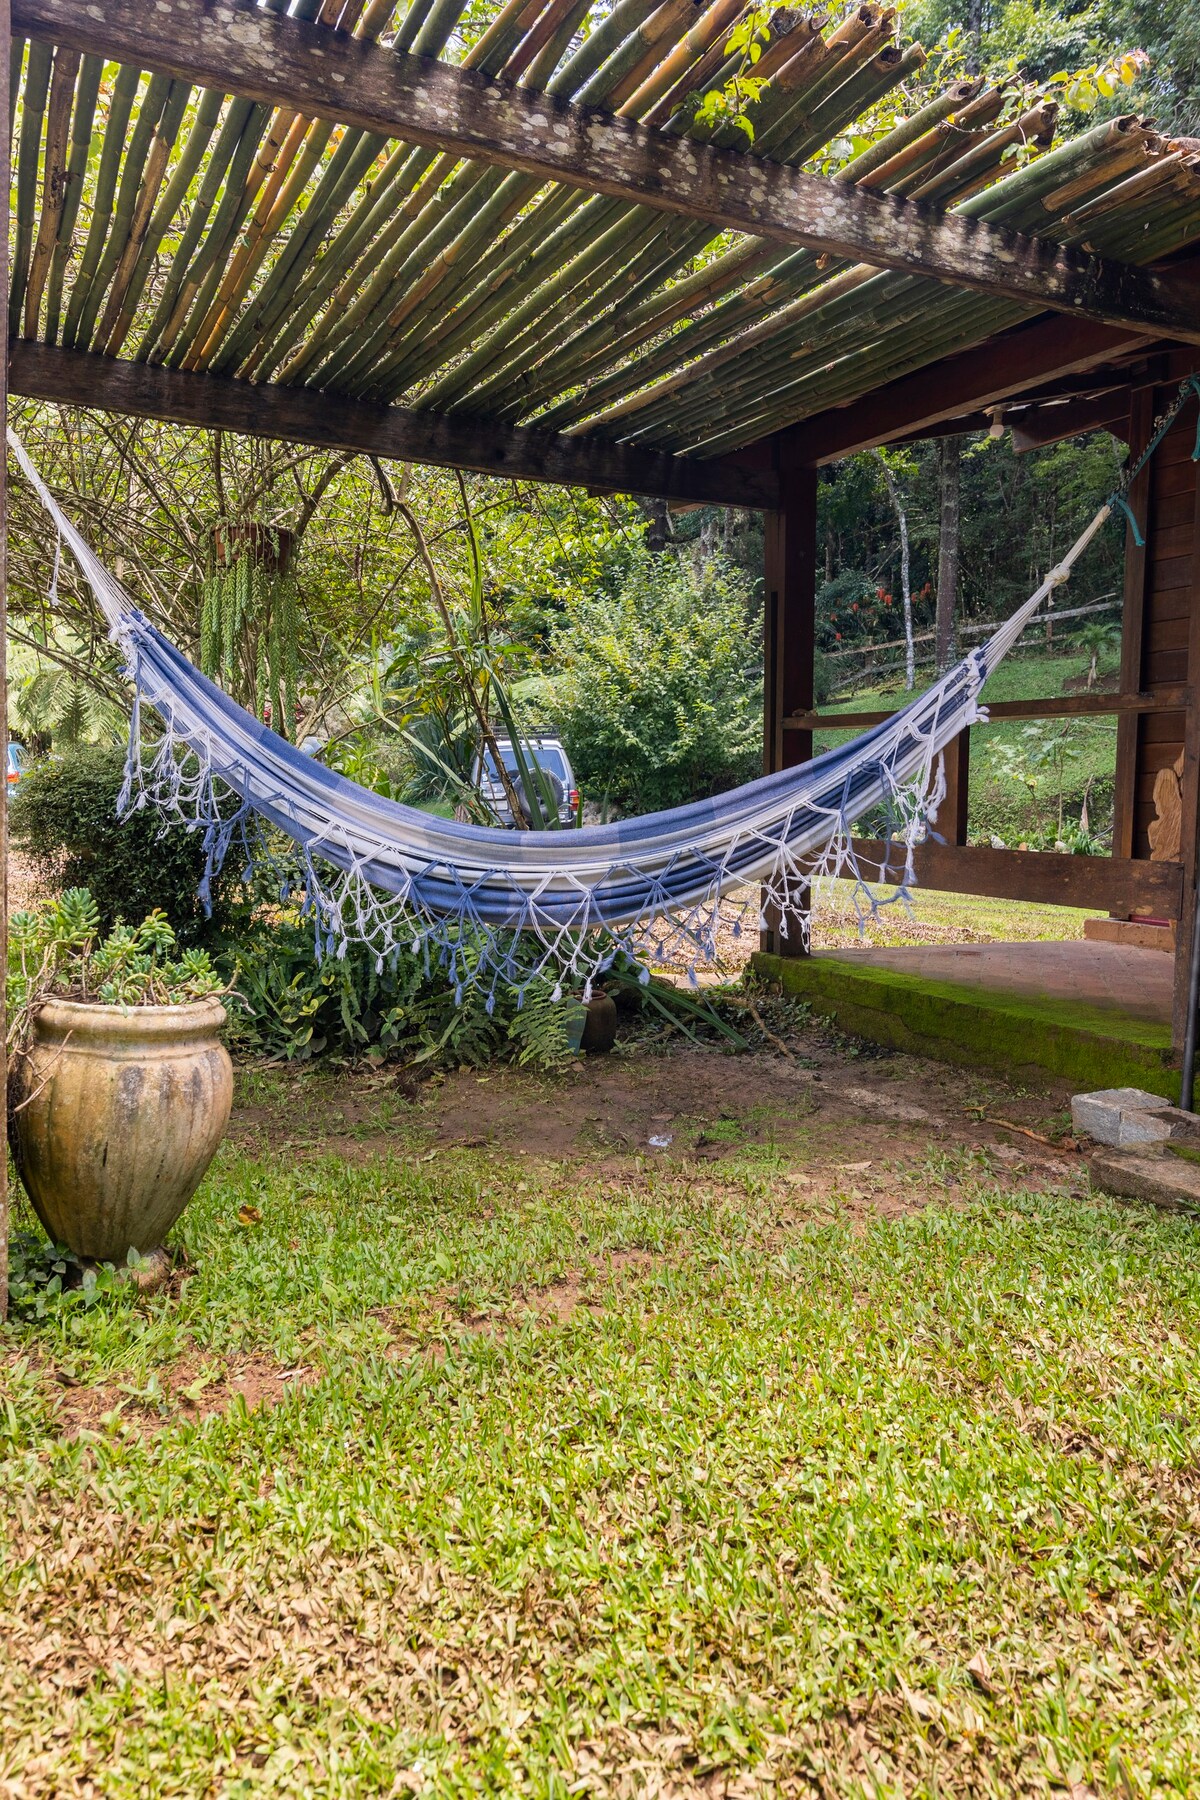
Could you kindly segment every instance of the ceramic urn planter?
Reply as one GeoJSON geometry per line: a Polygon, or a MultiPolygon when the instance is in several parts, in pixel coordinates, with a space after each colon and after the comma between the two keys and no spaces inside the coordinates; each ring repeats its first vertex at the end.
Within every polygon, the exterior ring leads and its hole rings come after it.
{"type": "Polygon", "coordinates": [[[232,1102],[232,1064],[219,1036],[226,1010],[216,997],[180,1005],[124,1007],[54,998],[45,1002],[34,1015],[28,1051],[16,1058],[10,1083],[10,1137],[17,1169],[39,1219],[52,1239],[82,1258],[124,1264],[131,1247],[145,1254],[157,1248],[196,1190],[226,1131],[232,1102]]]}

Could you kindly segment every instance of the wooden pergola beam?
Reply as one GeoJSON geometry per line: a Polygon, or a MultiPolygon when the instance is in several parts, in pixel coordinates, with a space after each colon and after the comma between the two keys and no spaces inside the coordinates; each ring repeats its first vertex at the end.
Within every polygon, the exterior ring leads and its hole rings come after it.
{"type": "Polygon", "coordinates": [[[921,435],[948,421],[964,419],[1040,384],[1136,355],[1152,341],[1140,333],[1055,317],[1032,323],[906,376],[840,408],[832,408],[788,429],[789,450],[799,461],[821,465],[868,448],[921,435]]]}
{"type": "Polygon", "coordinates": [[[1081,400],[1031,407],[1009,420],[1014,450],[1018,455],[1049,447],[1071,437],[1105,429],[1120,437],[1128,437],[1131,390],[1125,387],[1089,400],[1081,400]]]}
{"type": "Polygon", "coordinates": [[[777,504],[779,483],[773,472],[727,458],[702,461],[625,446],[588,434],[566,436],[516,428],[484,419],[369,405],[308,389],[245,382],[219,376],[179,371],[19,340],[10,345],[9,382],[11,394],[124,414],[395,459],[611,492],[651,495],[708,504],[770,509],[777,504]]]}
{"type": "Polygon", "coordinates": [[[15,0],[13,31],[247,98],[704,221],[714,226],[934,279],[1086,320],[1141,328],[1144,332],[1200,344],[1196,288],[1173,270],[1153,271],[1110,261],[907,200],[815,176],[747,154],[720,150],[505,84],[432,58],[409,56],[242,0],[15,0]]]}

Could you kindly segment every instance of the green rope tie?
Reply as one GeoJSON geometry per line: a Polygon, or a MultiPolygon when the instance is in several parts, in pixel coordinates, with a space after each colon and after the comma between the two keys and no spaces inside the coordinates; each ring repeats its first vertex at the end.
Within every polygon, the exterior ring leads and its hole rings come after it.
{"type": "MultiPolygon", "coordinates": [[[[1200,401],[1200,375],[1192,374],[1183,378],[1172,403],[1160,418],[1146,447],[1135,463],[1128,468],[1118,488],[1110,495],[1107,503],[1111,511],[1118,511],[1125,514],[1137,548],[1145,547],[1145,538],[1127,496],[1133,482],[1156,452],[1190,397],[1194,396],[1200,401]]],[[[1198,418],[1196,437],[1191,459],[1200,463],[1200,418],[1198,418]]]]}
{"type": "Polygon", "coordinates": [[[1110,509],[1118,510],[1125,515],[1133,535],[1135,545],[1139,548],[1144,548],[1145,540],[1132,507],[1124,493],[1118,490],[1111,495],[1108,502],[1110,509]]]}

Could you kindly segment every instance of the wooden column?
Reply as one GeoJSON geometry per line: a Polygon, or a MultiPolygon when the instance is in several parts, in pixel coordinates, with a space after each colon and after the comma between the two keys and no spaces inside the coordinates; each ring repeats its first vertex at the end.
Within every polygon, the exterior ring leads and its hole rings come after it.
{"type": "MultiPolygon", "coordinates": [[[[1177,926],[1173,1002],[1173,1042],[1176,1053],[1181,1053],[1188,1020],[1190,970],[1197,890],[1200,885],[1200,463],[1196,463],[1193,486],[1191,557],[1187,621],[1187,705],[1184,722],[1183,768],[1181,782],[1181,836],[1180,857],[1183,867],[1183,887],[1180,917],[1177,926]]],[[[1188,423],[1194,423],[1194,413],[1188,412],[1188,423]]]]}
{"type": "MultiPolygon", "coordinates": [[[[0,784],[0,921],[0,1016],[6,1017],[7,925],[7,856],[8,852],[7,775],[8,710],[6,655],[7,454],[0,455],[0,752],[6,777],[0,784]]],[[[7,419],[7,371],[9,268],[9,211],[11,119],[8,82],[0,83],[0,324],[5,352],[0,359],[0,419],[7,419]]],[[[7,1316],[9,1207],[6,1155],[0,1155],[0,1320],[7,1316]]],[[[9,69],[11,46],[10,0],[0,0],[0,68],[9,69]]],[[[7,1081],[0,1086],[0,1147],[7,1142],[7,1081]]]]}
{"type": "Polygon", "coordinates": [[[933,828],[947,845],[966,846],[968,838],[970,730],[968,726],[947,746],[944,754],[946,793],[933,828]]]}
{"type": "MultiPolygon", "coordinates": [[[[785,730],[783,722],[789,715],[811,711],[814,704],[814,674],[817,470],[798,461],[790,447],[791,433],[782,433],[777,441],[780,493],[779,509],[765,514],[764,655],[764,773],[773,773],[812,759],[812,731],[785,730]]],[[[768,928],[762,933],[761,948],[779,955],[798,956],[806,954],[798,920],[789,919],[787,936],[768,910],[768,928]]]]}
{"type": "MultiPolygon", "coordinates": [[[[1143,690],[1145,623],[1149,592],[1149,550],[1153,521],[1150,517],[1151,465],[1146,465],[1132,485],[1128,501],[1142,526],[1145,545],[1137,545],[1132,531],[1127,529],[1124,582],[1121,646],[1120,693],[1139,693],[1143,690]]],[[[1137,713],[1119,714],[1118,718],[1114,793],[1113,858],[1130,858],[1134,853],[1137,773],[1141,718],[1137,713]]],[[[1129,437],[1131,459],[1142,453],[1149,439],[1154,415],[1155,389],[1143,388],[1132,396],[1129,437]]]]}

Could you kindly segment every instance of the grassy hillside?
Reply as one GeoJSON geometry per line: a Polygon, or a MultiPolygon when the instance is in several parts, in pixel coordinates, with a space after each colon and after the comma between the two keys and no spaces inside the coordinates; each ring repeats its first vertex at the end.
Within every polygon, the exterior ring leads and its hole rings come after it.
{"type": "MultiPolygon", "coordinates": [[[[969,824],[971,841],[986,843],[995,835],[1011,845],[1052,838],[1058,827],[1060,786],[1065,826],[1077,826],[1086,792],[1091,833],[1103,837],[1110,831],[1116,739],[1116,717],[1037,722],[1032,734],[1026,721],[1006,721],[973,729],[971,745],[969,824]],[[1032,766],[1055,744],[1059,749],[1039,768],[1032,766]],[[1027,773],[1034,791],[1018,777],[1027,773]],[[1061,760],[1061,779],[1053,762],[1061,760]]],[[[1007,658],[984,687],[984,703],[1050,697],[1076,691],[1088,669],[1089,657],[1081,652],[1047,653],[1042,646],[1007,658]]],[[[828,704],[826,712],[856,712],[902,705],[906,697],[897,681],[828,704]]],[[[832,731],[817,734],[817,751],[829,748],[854,734],[832,731]]],[[[1116,669],[1112,654],[1099,665],[1102,680],[1116,669]]],[[[919,686],[931,679],[927,670],[918,674],[919,686]]]]}

